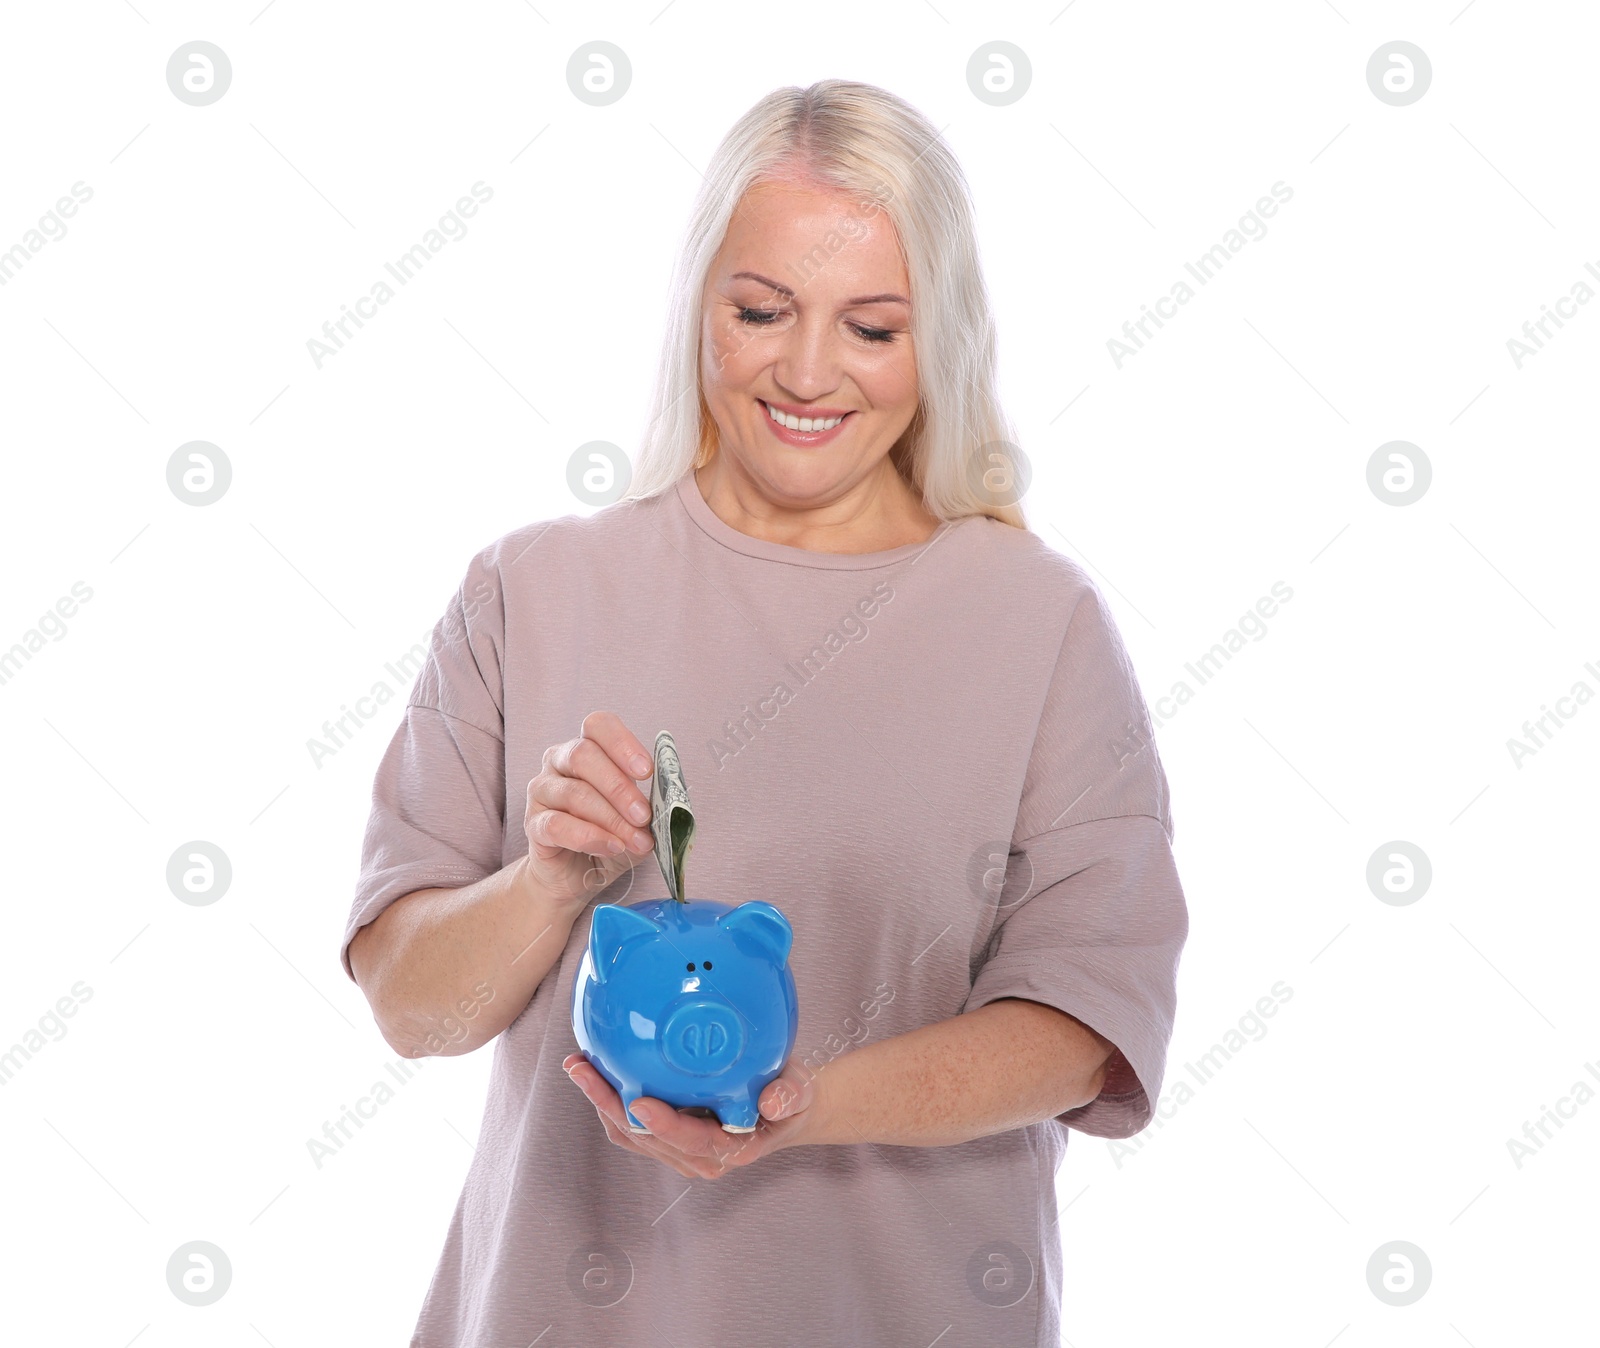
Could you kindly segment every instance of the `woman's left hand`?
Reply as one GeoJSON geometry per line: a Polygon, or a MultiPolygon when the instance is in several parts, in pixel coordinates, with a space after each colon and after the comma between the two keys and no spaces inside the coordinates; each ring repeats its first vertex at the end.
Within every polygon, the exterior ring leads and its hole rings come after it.
{"type": "Polygon", "coordinates": [[[808,1127],[815,1121],[815,1075],[797,1067],[792,1060],[758,1097],[759,1120],[753,1133],[739,1134],[725,1132],[716,1120],[684,1112],[658,1099],[641,1095],[632,1106],[634,1115],[651,1130],[647,1133],[631,1132],[620,1096],[581,1052],[570,1053],[563,1061],[563,1068],[594,1105],[614,1145],[657,1159],[687,1178],[719,1178],[731,1168],[745,1166],[786,1147],[806,1143],[808,1127]]]}

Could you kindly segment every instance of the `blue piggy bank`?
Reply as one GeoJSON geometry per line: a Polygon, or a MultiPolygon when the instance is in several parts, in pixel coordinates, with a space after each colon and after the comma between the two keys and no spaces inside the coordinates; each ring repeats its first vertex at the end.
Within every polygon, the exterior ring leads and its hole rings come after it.
{"type": "Polygon", "coordinates": [[[572,1011],[573,1031],[580,1049],[622,1098],[630,1131],[647,1132],[630,1110],[640,1095],[659,1099],[680,1108],[698,1107],[713,1112],[727,1133],[751,1133],[758,1123],[758,1094],[780,1073],[794,1046],[798,1024],[796,985],[787,961],[794,934],[788,921],[774,905],[756,899],[736,906],[705,900],[656,899],[628,905],[601,904],[594,908],[589,942],[574,981],[572,1011]]]}

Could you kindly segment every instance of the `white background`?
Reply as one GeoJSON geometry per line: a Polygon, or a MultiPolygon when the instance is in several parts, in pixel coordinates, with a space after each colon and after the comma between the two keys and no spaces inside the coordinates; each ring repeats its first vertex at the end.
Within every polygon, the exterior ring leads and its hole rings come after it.
{"type": "Polygon", "coordinates": [[[1600,1044],[1593,987],[1596,700],[1518,766],[1506,742],[1580,680],[1600,692],[1594,572],[1596,303],[1584,306],[1518,369],[1506,342],[1600,264],[1593,144],[1600,27],[1585,4],[1286,2],[1243,4],[673,4],[241,5],[103,2],[5,7],[0,250],[21,243],[76,181],[93,197],[0,287],[2,650],[81,581],[93,596],[0,690],[9,903],[0,950],[0,1050],[20,1041],[79,983],[93,994],[0,1088],[7,1338],[58,1345],[406,1343],[472,1153],[491,1052],[434,1060],[320,1169],[306,1146],[394,1060],[337,959],[375,767],[399,718],[400,695],[319,768],[306,744],[433,626],[476,549],[523,522],[589,510],[566,489],[567,458],[591,439],[633,448],[645,423],[669,269],[702,167],[733,120],[772,87],[839,75],[884,85],[927,113],[969,173],[1001,339],[1004,396],[1034,470],[1030,523],[1102,584],[1152,703],[1279,580],[1294,598],[1159,730],[1191,920],[1162,1117],[1128,1154],[1076,1133],[1060,1176],[1068,1341],[1078,1347],[1174,1342],[1517,1345],[1590,1339],[1600,1044]],[[494,193],[460,237],[319,370],[306,344],[480,180],[494,193]],[[1106,345],[1281,180],[1293,199],[1121,369],[1106,345]],[[567,88],[568,56],[593,38],[620,45],[633,66],[626,96],[592,108],[567,88]],[[226,96],[196,108],[168,90],[167,58],[192,38],[220,45],[233,64],[226,96]],[[168,490],[167,461],[191,439],[220,445],[234,473],[225,497],[198,509],[168,490]],[[167,1288],[168,1256],[195,1239],[226,1252],[232,1285],[213,1306],[187,1306],[167,1288]],[[165,880],[170,856],[195,839],[226,852],[233,883],[211,906],[179,903],[165,880]],[[1384,103],[1367,86],[1368,57],[1398,38],[1428,53],[1433,81],[1408,107],[1384,103]],[[995,38],[1020,46],[1032,66],[1025,96],[993,107],[968,88],[968,58],[995,38]],[[1389,505],[1367,485],[1368,459],[1392,439],[1421,447],[1433,480],[1414,505],[1389,505]],[[1381,903],[1366,881],[1369,857],[1397,839],[1427,854],[1433,883],[1413,904],[1381,903]],[[1432,1281],[1413,1305],[1389,1306],[1368,1287],[1368,1259],[1397,1239],[1426,1252],[1432,1281]],[[1293,996],[1191,1099],[1176,1084],[1280,980],[1293,996]],[[1565,1097],[1571,1117],[1518,1163],[1507,1142],[1565,1097]]]}

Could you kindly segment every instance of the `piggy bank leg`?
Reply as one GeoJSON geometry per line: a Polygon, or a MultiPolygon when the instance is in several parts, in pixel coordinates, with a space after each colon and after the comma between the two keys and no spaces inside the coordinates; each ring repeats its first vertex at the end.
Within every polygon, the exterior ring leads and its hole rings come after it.
{"type": "Polygon", "coordinates": [[[650,1131],[633,1114],[631,1108],[633,1101],[642,1097],[644,1093],[636,1090],[632,1095],[623,1098],[628,1130],[633,1133],[646,1133],[650,1131]]]}
{"type": "Polygon", "coordinates": [[[758,1105],[755,1098],[748,1095],[744,1098],[730,1103],[722,1113],[721,1124],[723,1131],[731,1133],[748,1133],[754,1131],[759,1117],[758,1105]]]}

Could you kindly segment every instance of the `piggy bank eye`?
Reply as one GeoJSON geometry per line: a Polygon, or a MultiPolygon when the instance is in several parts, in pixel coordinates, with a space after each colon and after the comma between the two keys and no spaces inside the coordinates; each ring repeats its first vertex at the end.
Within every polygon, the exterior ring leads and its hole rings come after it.
{"type": "Polygon", "coordinates": [[[705,970],[709,970],[713,967],[710,961],[703,961],[703,967],[705,970]]]}
{"type": "Polygon", "coordinates": [[[695,967],[694,963],[691,961],[686,964],[686,972],[693,972],[695,967]]]}

